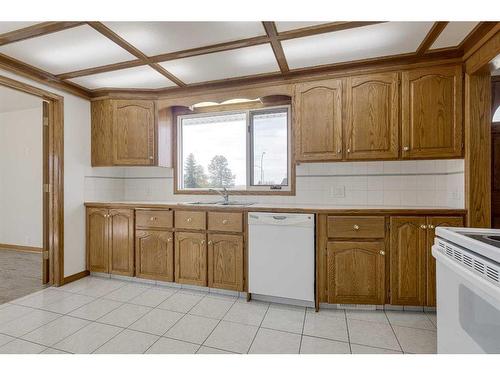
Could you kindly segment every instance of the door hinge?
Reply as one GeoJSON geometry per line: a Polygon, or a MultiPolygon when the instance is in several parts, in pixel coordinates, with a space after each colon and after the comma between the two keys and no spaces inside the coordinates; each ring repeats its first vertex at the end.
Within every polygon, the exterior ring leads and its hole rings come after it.
{"type": "Polygon", "coordinates": [[[43,259],[45,260],[49,259],[49,251],[43,251],[43,259]]]}
{"type": "Polygon", "coordinates": [[[43,189],[45,193],[50,193],[51,191],[51,185],[49,184],[43,184],[43,189]]]}

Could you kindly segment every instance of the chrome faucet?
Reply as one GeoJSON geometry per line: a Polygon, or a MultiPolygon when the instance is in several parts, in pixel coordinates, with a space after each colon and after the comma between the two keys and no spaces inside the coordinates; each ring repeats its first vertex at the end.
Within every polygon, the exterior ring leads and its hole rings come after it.
{"type": "Polygon", "coordinates": [[[223,197],[223,203],[221,204],[225,205],[229,204],[229,194],[228,190],[224,187],[223,186],[222,190],[218,190],[210,188],[209,191],[215,192],[223,197]]]}

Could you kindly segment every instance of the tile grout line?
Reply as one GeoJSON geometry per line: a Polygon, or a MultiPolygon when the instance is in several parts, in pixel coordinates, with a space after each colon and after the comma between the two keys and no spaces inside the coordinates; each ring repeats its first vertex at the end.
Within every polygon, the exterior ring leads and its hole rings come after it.
{"type": "Polygon", "coordinates": [[[391,329],[402,352],[404,353],[404,352],[398,337],[397,336],[393,326],[392,325],[390,320],[385,310],[383,310],[386,317],[389,323],[389,325],[391,328],[391,329]]]}
{"type": "Polygon", "coordinates": [[[303,342],[304,331],[305,323],[307,315],[307,308],[306,306],[304,313],[304,315],[303,320],[301,333],[300,338],[299,349],[298,354],[301,354],[302,340],[303,342]]]}
{"type": "Polygon", "coordinates": [[[271,303],[268,303],[268,306],[264,315],[258,327],[254,336],[246,353],[247,354],[249,354],[250,350],[252,347],[256,337],[262,327],[262,323],[263,323],[270,309],[271,305],[271,303]]]}
{"type": "Polygon", "coordinates": [[[352,352],[351,340],[350,337],[349,324],[347,316],[347,312],[345,308],[344,311],[344,316],[346,325],[347,335],[348,342],[350,354],[354,354],[352,352]]]}

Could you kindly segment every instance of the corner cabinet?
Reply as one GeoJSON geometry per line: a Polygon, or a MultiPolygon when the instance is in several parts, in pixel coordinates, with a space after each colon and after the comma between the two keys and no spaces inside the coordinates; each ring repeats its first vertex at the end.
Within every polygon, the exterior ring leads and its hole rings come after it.
{"type": "Polygon", "coordinates": [[[92,272],[108,273],[127,276],[134,276],[134,227],[133,210],[127,209],[109,209],[89,208],[87,211],[87,251],[88,257],[87,261],[89,270],[92,272]]]}
{"type": "Polygon", "coordinates": [[[347,111],[344,134],[346,139],[344,147],[347,160],[382,159],[397,159],[399,150],[399,94],[398,73],[383,73],[362,76],[348,77],[347,82],[347,94],[346,107],[347,111]]]}
{"type": "Polygon", "coordinates": [[[296,161],[330,161],[342,159],[342,123],[343,119],[342,96],[342,90],[343,80],[327,80],[295,85],[295,114],[296,122],[295,127],[296,161]]]}
{"type": "Polygon", "coordinates": [[[91,122],[92,134],[91,138],[92,166],[170,166],[171,141],[171,117],[166,113],[159,117],[155,101],[149,100],[123,100],[105,99],[93,101],[91,105],[91,122]]]}
{"type": "Polygon", "coordinates": [[[402,157],[411,159],[428,158],[458,157],[462,155],[462,72],[461,66],[447,66],[445,67],[436,67],[406,71],[402,73],[402,157]]]}

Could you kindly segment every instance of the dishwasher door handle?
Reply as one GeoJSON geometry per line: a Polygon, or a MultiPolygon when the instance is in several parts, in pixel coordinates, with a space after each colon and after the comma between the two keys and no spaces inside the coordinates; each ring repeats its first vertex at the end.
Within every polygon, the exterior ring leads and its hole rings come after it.
{"type": "Polygon", "coordinates": [[[288,218],[285,216],[273,216],[272,215],[273,219],[278,220],[285,220],[288,218]]]}

